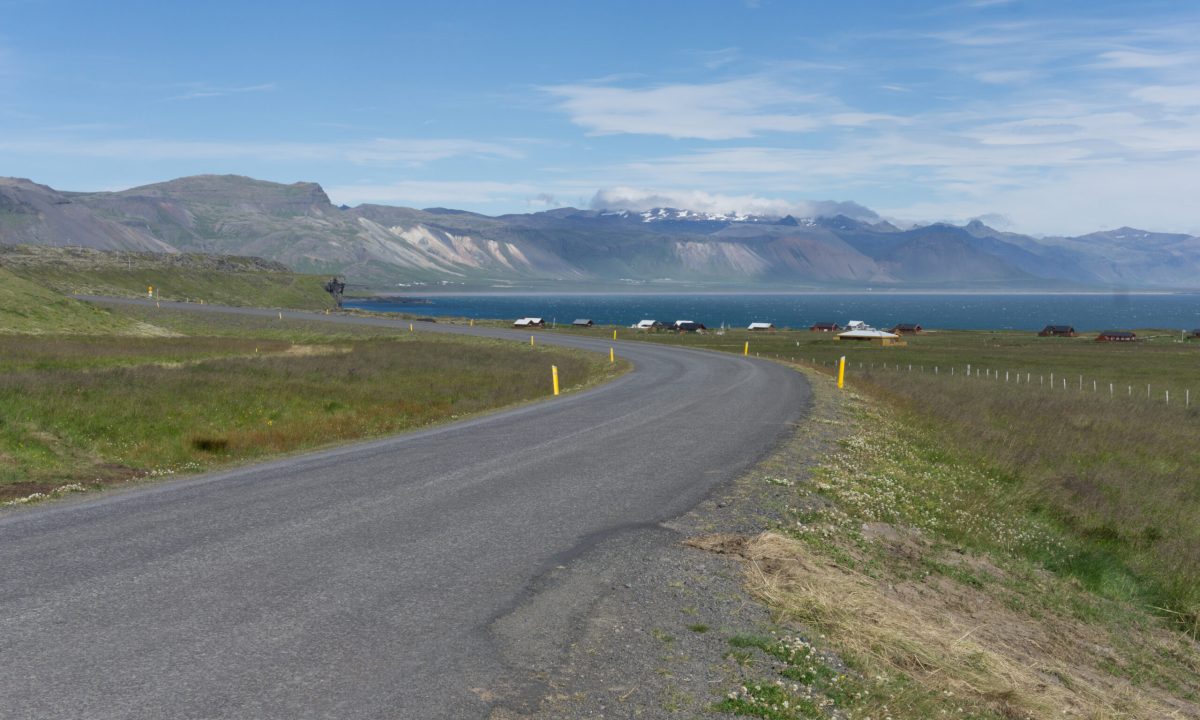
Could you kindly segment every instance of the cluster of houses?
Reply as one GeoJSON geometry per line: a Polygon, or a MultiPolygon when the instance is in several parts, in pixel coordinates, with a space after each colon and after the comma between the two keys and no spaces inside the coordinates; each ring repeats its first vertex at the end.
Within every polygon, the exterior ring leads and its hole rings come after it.
{"type": "MultiPolygon", "coordinates": [[[[1133,331],[1104,330],[1097,334],[1096,342],[1133,342],[1137,341],[1137,336],[1133,331]]],[[[1078,334],[1073,326],[1067,325],[1047,325],[1037,334],[1041,337],[1077,337],[1078,334]]],[[[1192,337],[1200,338],[1200,329],[1193,331],[1192,337]]]]}
{"type": "MultiPolygon", "coordinates": [[[[887,331],[875,330],[861,321],[850,321],[844,328],[836,322],[817,322],[808,329],[814,332],[839,332],[836,339],[859,340],[874,340],[886,344],[898,344],[893,342],[902,335],[918,334],[923,331],[919,324],[900,323],[887,331]]],[[[692,320],[677,320],[673,322],[663,322],[652,319],[643,319],[630,327],[635,330],[647,332],[705,333],[708,329],[705,324],[692,320]]],[[[536,317],[523,317],[514,321],[513,326],[517,328],[545,328],[544,318],[536,317]]],[[[775,332],[778,328],[771,322],[751,322],[746,329],[752,332],[775,332]]],[[[595,325],[591,319],[579,318],[570,323],[572,327],[583,328],[590,328],[595,325]]]]}
{"type": "MultiPolygon", "coordinates": [[[[835,322],[816,322],[808,328],[812,332],[837,333],[836,339],[866,341],[887,345],[902,345],[901,336],[921,334],[923,330],[921,325],[913,323],[899,323],[887,330],[878,330],[861,321],[851,320],[844,327],[835,322]]],[[[677,320],[669,323],[645,318],[630,327],[637,330],[649,332],[704,333],[709,329],[702,323],[691,320],[677,320]]],[[[1133,342],[1137,340],[1136,334],[1128,331],[1107,330],[1099,333],[1095,340],[1099,342],[1133,342]]],[[[1053,324],[1045,326],[1037,335],[1043,337],[1078,337],[1074,326],[1053,324]]],[[[519,328],[544,328],[546,324],[543,317],[524,317],[516,320],[512,326],[519,328]]],[[[750,332],[774,332],[778,328],[771,322],[751,322],[747,328],[750,332]]],[[[591,319],[582,318],[573,320],[571,327],[590,328],[595,325],[591,319]]],[[[1190,338],[1200,339],[1200,328],[1191,331],[1190,338]]]]}
{"type": "Polygon", "coordinates": [[[669,331],[681,333],[686,332],[704,333],[708,328],[702,323],[691,320],[677,320],[672,323],[666,323],[651,319],[644,319],[630,327],[640,331],[654,332],[659,331],[669,331]]]}

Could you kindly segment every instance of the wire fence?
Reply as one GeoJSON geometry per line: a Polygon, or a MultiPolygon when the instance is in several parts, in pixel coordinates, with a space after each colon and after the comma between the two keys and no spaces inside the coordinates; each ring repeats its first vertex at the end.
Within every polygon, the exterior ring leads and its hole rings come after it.
{"type": "MultiPolygon", "coordinates": [[[[868,374],[881,373],[916,374],[953,380],[976,380],[1029,388],[1039,388],[1046,391],[1071,392],[1112,399],[1124,398],[1191,408],[1191,388],[1156,386],[1152,383],[1115,382],[1090,378],[1080,373],[1001,370],[970,363],[950,366],[860,361],[847,361],[847,379],[852,381],[854,371],[868,374]]],[[[788,356],[772,353],[776,359],[805,363],[816,368],[837,370],[838,360],[826,360],[810,357],[788,356]]]]}

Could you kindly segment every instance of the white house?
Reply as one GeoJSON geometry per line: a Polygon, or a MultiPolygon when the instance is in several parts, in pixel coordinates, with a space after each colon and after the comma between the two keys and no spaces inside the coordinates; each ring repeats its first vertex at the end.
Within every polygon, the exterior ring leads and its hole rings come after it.
{"type": "Polygon", "coordinates": [[[643,319],[633,326],[639,330],[651,330],[658,326],[658,321],[651,319],[643,319]]]}
{"type": "Polygon", "coordinates": [[[544,327],[544,322],[543,318],[537,317],[524,317],[516,320],[513,325],[515,327],[544,327]]]}
{"type": "Polygon", "coordinates": [[[773,323],[765,322],[753,322],[748,325],[748,330],[753,331],[772,331],[776,329],[773,323]]]}

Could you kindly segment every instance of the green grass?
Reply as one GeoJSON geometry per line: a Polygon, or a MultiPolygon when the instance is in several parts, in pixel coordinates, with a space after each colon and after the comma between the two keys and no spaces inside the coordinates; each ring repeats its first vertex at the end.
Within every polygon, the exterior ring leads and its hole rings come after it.
{"type": "MultiPolygon", "coordinates": [[[[396,433],[550,395],[550,365],[557,365],[564,392],[610,377],[627,367],[587,353],[489,340],[298,322],[273,329],[274,337],[256,336],[257,319],[235,318],[222,337],[208,335],[156,338],[0,337],[0,498],[16,498],[70,484],[96,485],[207,469],[345,441],[396,433]]],[[[222,324],[221,315],[190,322],[179,312],[168,325],[202,327],[222,324]]]]}

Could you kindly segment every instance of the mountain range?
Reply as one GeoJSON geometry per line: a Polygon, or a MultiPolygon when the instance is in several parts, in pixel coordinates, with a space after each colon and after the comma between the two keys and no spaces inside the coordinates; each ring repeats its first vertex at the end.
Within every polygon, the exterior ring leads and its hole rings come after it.
{"type": "Polygon", "coordinates": [[[344,275],[353,286],[383,290],[404,286],[438,284],[473,289],[504,287],[531,289],[695,288],[759,288],[1068,289],[1200,289],[1200,237],[1123,228],[1076,237],[1035,237],[996,230],[976,220],[964,226],[939,223],[901,229],[853,203],[829,204],[850,213],[804,218],[709,213],[662,207],[644,211],[563,208],[537,213],[490,216],[443,208],[417,209],[379,205],[335,206],[316,183],[279,184],[238,176],[199,175],[115,192],[63,192],[25,179],[0,178],[0,244],[28,244],[171,253],[189,252],[262,257],[304,272],[344,275]]]}

